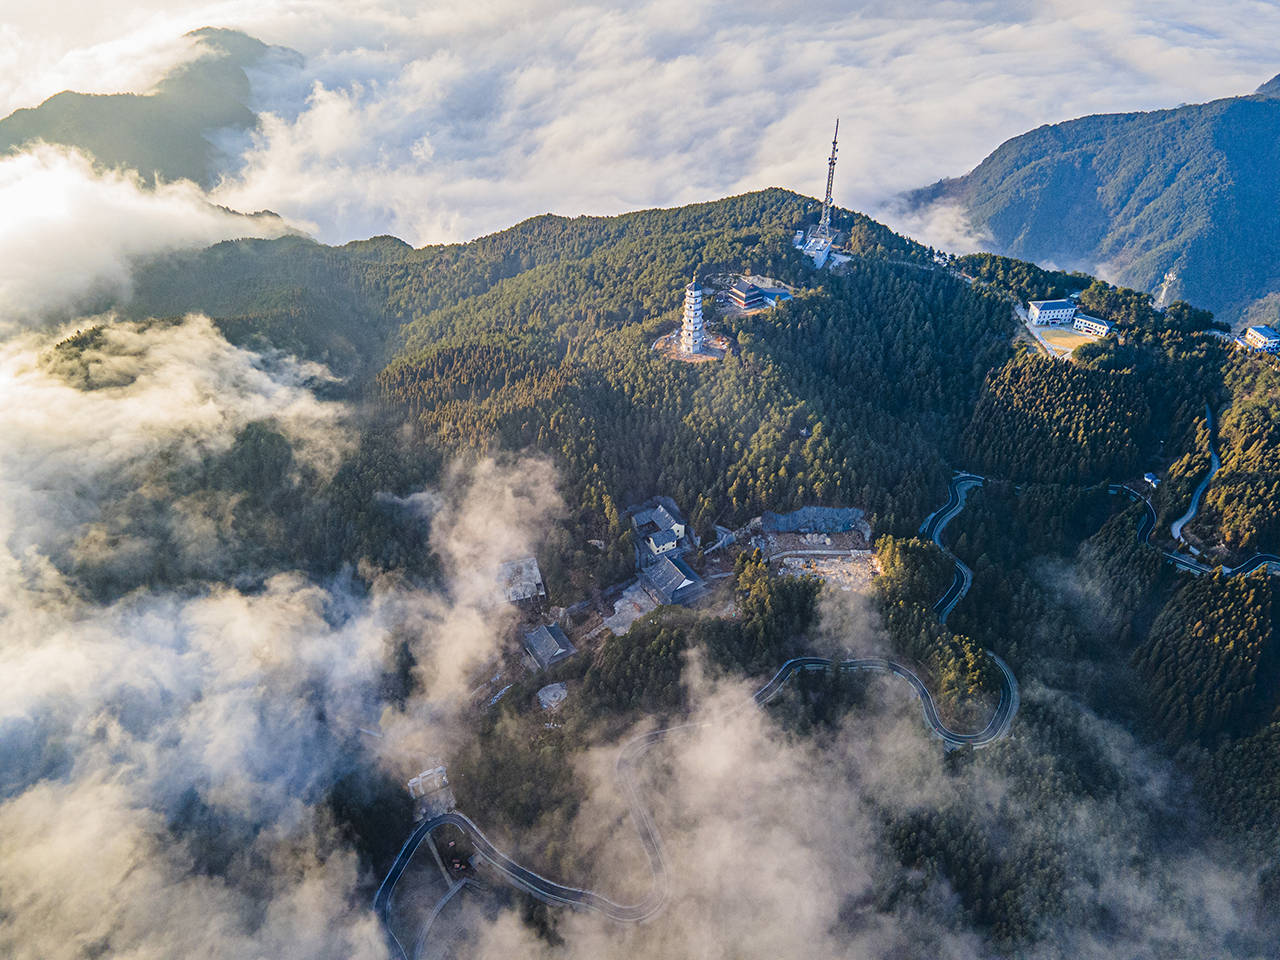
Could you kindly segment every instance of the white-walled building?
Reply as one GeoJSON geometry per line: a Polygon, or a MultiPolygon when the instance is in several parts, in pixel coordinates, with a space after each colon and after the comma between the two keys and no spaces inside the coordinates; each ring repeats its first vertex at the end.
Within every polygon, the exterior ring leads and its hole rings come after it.
{"type": "Polygon", "coordinates": [[[1113,326],[1110,322],[1088,315],[1080,314],[1075,317],[1072,325],[1074,330],[1097,337],[1105,337],[1112,332],[1113,326]]]}
{"type": "Polygon", "coordinates": [[[1269,326],[1251,326],[1246,331],[1243,338],[1246,345],[1255,350],[1270,353],[1280,352],[1280,333],[1269,326]]]}
{"type": "Polygon", "coordinates": [[[1042,325],[1068,323],[1072,321],[1076,312],[1076,305],[1073,301],[1066,299],[1059,300],[1031,301],[1028,306],[1028,317],[1033,324],[1042,325]]]}
{"type": "Polygon", "coordinates": [[[695,354],[702,352],[705,340],[705,334],[702,311],[703,290],[696,280],[686,285],[683,315],[683,321],[680,341],[682,353],[695,354]]]}

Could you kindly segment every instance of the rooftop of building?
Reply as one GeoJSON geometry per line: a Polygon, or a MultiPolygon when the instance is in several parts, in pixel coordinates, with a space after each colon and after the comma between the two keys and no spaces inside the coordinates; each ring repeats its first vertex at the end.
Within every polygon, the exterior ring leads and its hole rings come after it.
{"type": "Polygon", "coordinates": [[[673,530],[667,529],[665,530],[658,530],[650,534],[648,538],[656,548],[660,548],[677,543],[678,538],[673,530]]]}
{"type": "Polygon", "coordinates": [[[546,685],[537,691],[537,696],[542,710],[551,710],[559,707],[567,697],[567,686],[563,681],[546,685]]]}
{"type": "Polygon", "coordinates": [[[633,514],[633,522],[637,530],[644,534],[656,531],[667,530],[672,530],[676,524],[680,522],[676,514],[665,505],[659,502],[656,505],[639,510],[633,514]]]}
{"type": "Polygon", "coordinates": [[[1030,301],[1029,306],[1042,310],[1075,309],[1076,305],[1074,301],[1067,299],[1057,299],[1053,300],[1030,301]]]}
{"type": "Polygon", "coordinates": [[[554,624],[549,626],[541,625],[526,633],[525,638],[525,646],[541,668],[545,669],[573,654],[576,650],[558,625],[554,624]]]}
{"type": "Polygon", "coordinates": [[[527,557],[500,564],[497,574],[498,590],[504,600],[513,602],[545,596],[546,592],[541,573],[535,557],[527,557]]]}
{"type": "Polygon", "coordinates": [[[650,589],[657,595],[661,602],[667,604],[679,602],[701,585],[702,581],[681,558],[663,555],[656,562],[645,568],[641,575],[650,589]]]}
{"type": "Polygon", "coordinates": [[[1277,332],[1273,327],[1266,325],[1256,325],[1248,327],[1248,331],[1262,337],[1270,339],[1276,338],[1280,338],[1280,332],[1277,332]]]}

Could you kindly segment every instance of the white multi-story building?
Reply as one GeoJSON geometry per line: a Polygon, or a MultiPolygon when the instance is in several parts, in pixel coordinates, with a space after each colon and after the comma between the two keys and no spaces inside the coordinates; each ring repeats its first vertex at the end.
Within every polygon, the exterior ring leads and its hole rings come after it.
{"type": "Polygon", "coordinates": [[[1088,315],[1080,314],[1075,317],[1072,325],[1074,330],[1097,337],[1105,337],[1111,333],[1113,326],[1110,322],[1088,315]]]}
{"type": "Polygon", "coordinates": [[[1065,299],[1058,300],[1031,301],[1028,306],[1028,315],[1031,323],[1039,325],[1070,323],[1076,314],[1076,305],[1073,301],[1065,299]]]}
{"type": "Polygon", "coordinates": [[[683,313],[683,322],[680,341],[682,353],[695,354],[702,352],[705,338],[702,310],[703,290],[696,280],[686,285],[683,313]]]}
{"type": "Polygon", "coordinates": [[[1280,352],[1280,333],[1269,326],[1251,326],[1246,331],[1243,338],[1246,345],[1255,350],[1270,353],[1280,352]]]}

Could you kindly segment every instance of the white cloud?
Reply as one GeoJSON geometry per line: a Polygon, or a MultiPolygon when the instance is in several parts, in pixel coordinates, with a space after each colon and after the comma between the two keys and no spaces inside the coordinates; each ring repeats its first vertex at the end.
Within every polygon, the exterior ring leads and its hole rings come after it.
{"type": "MultiPolygon", "coordinates": [[[[256,105],[269,112],[245,170],[214,194],[237,209],[275,209],[334,243],[390,231],[416,244],[470,238],[540,212],[599,213],[693,201],[775,184],[820,194],[831,121],[839,113],[844,133],[836,201],[873,212],[893,193],[967,170],[1004,139],[1039,125],[1093,112],[1154,108],[1247,92],[1280,68],[1268,39],[1280,28],[1280,10],[1269,4],[1099,2],[852,2],[807,9],[764,1],[743,4],[644,2],[607,5],[511,2],[416,4],[390,1],[281,0],[229,3],[126,5],[115,29],[104,15],[93,16],[95,45],[65,53],[21,88],[48,90],[77,75],[65,62],[101,60],[110,43],[148,43],[206,24],[238,27],[270,43],[294,47],[308,58],[299,74],[258,75],[256,105]]],[[[8,38],[11,51],[72,43],[31,16],[8,38]]]]}
{"type": "Polygon", "coordinates": [[[0,344],[0,711],[0,954],[25,960],[78,957],[87,949],[136,958],[286,956],[365,958],[384,957],[381,934],[361,892],[360,864],[347,836],[334,829],[325,800],[337,780],[357,769],[367,785],[382,768],[398,776],[441,750],[471,667],[496,651],[511,612],[489,608],[495,563],[530,549],[556,497],[548,465],[483,463],[450,476],[439,493],[403,498],[409,508],[431,502],[432,539],[449,576],[449,590],[427,591],[376,574],[360,589],[342,574],[324,582],[294,570],[241,566],[217,575],[238,552],[216,511],[184,508],[189,497],[170,476],[194,476],[250,423],[267,420],[289,441],[298,460],[324,475],[352,445],[346,405],[318,400],[305,386],[314,369],[289,358],[265,358],[228,344],[205,317],[171,323],[132,324],[96,316],[97,339],[68,359],[51,346],[65,331],[27,331],[0,344]],[[359,728],[377,727],[398,642],[410,639],[428,695],[387,713],[387,737],[373,742],[359,728]],[[130,586],[101,601],[90,596],[76,570],[87,554],[100,566],[117,565],[130,586]],[[145,585],[161,562],[170,575],[159,587],[145,585]]]}
{"type": "Polygon", "coordinates": [[[50,312],[72,308],[95,296],[127,293],[131,265],[141,258],[176,249],[197,248],[229,238],[278,236],[289,230],[283,222],[271,217],[249,218],[212,206],[195,186],[184,181],[145,191],[134,177],[114,172],[96,173],[87,157],[77,152],[42,145],[0,159],[0,207],[4,212],[4,224],[0,234],[0,333],[50,312]]]}

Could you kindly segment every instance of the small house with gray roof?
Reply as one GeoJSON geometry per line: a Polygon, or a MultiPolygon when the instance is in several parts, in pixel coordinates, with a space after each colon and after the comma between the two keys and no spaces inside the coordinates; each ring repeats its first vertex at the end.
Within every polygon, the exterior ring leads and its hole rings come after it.
{"type": "Polygon", "coordinates": [[[632,519],[641,553],[642,564],[676,550],[686,533],[686,525],[672,503],[659,499],[632,514],[632,519]]]}
{"type": "Polygon", "coordinates": [[[663,555],[642,570],[640,580],[646,592],[660,605],[682,604],[695,599],[703,593],[704,582],[679,556],[663,555]]]}
{"type": "Polygon", "coordinates": [[[539,626],[525,634],[524,647],[540,669],[545,670],[572,655],[577,651],[557,624],[539,626]]]}

